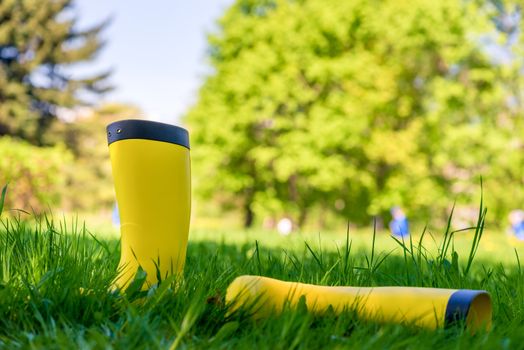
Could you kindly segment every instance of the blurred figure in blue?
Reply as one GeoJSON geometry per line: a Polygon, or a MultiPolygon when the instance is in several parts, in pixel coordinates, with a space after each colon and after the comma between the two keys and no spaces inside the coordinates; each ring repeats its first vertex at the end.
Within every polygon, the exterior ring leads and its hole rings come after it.
{"type": "Polygon", "coordinates": [[[391,210],[392,220],[389,224],[390,231],[393,236],[401,238],[409,236],[409,227],[408,220],[403,210],[398,206],[394,206],[391,210]]]}
{"type": "Polygon", "coordinates": [[[119,227],[120,225],[120,219],[118,207],[117,203],[115,203],[113,207],[112,214],[112,220],[113,224],[115,227],[119,227]]]}
{"type": "Polygon", "coordinates": [[[524,211],[522,210],[512,210],[509,215],[509,220],[511,225],[511,229],[513,236],[519,240],[520,240],[524,241],[524,211]]]}

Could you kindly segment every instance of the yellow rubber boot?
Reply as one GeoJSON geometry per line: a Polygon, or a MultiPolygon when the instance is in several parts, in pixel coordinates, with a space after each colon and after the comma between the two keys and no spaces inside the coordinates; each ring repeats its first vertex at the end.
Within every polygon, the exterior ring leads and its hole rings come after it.
{"type": "Polygon", "coordinates": [[[142,120],[121,120],[108,125],[107,132],[114,183],[121,224],[121,257],[119,265],[119,274],[115,282],[116,288],[125,288],[132,280],[140,266],[147,274],[145,289],[174,274],[182,274],[185,262],[190,218],[191,198],[189,136],[185,129],[172,125],[142,120]]]}
{"type": "Polygon", "coordinates": [[[294,308],[303,297],[308,311],[319,314],[332,308],[336,314],[348,310],[353,310],[359,318],[379,322],[411,324],[422,328],[433,329],[447,327],[458,322],[464,322],[470,331],[475,331],[479,329],[491,329],[492,308],[490,296],[486,291],[407,287],[376,287],[372,288],[358,287],[332,287],[282,281],[265,277],[247,275],[238,277],[229,285],[226,295],[226,301],[230,306],[231,311],[243,308],[252,313],[255,318],[265,317],[272,313],[280,313],[285,305],[294,308]]]}

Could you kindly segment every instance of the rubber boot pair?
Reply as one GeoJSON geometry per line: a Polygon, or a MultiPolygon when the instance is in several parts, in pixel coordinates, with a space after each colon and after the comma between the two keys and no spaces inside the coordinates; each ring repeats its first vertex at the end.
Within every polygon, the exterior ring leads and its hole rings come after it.
{"type": "MultiPolygon", "coordinates": [[[[125,288],[133,279],[138,269],[142,269],[148,274],[143,288],[149,288],[165,278],[182,273],[186,256],[191,202],[190,187],[191,189],[189,139],[187,130],[172,125],[142,120],[124,120],[110,124],[107,129],[110,154],[121,225],[121,255],[118,277],[115,282],[116,288],[125,288]]],[[[485,291],[403,287],[383,287],[369,288],[347,287],[330,287],[288,282],[257,276],[239,276],[227,288],[226,299],[231,311],[241,308],[248,310],[255,317],[263,317],[280,312],[287,307],[295,308],[302,300],[310,312],[321,314],[331,310],[337,314],[350,309],[361,319],[394,323],[408,323],[424,328],[433,329],[447,327],[461,321],[472,330],[490,329],[492,313],[490,295],[485,291]]]]}

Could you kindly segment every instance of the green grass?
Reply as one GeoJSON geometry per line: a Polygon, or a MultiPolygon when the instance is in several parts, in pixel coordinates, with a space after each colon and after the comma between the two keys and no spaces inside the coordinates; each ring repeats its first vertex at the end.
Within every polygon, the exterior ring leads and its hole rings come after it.
{"type": "Polygon", "coordinates": [[[171,347],[208,349],[248,348],[279,349],[302,348],[389,348],[393,349],[416,348],[505,348],[509,349],[524,348],[524,278],[519,260],[524,254],[523,248],[510,245],[504,235],[486,231],[482,237],[482,221],[479,229],[453,234],[444,228],[439,232],[418,233],[403,245],[382,232],[364,231],[298,235],[284,237],[265,231],[196,230],[191,232],[184,278],[177,290],[171,283],[164,283],[144,296],[137,289],[119,293],[108,291],[115,274],[119,256],[119,241],[113,237],[92,235],[84,226],[74,221],[41,219],[35,223],[3,217],[0,228],[0,348],[14,349],[37,348],[133,349],[138,348],[167,349],[171,347]],[[494,324],[491,332],[482,332],[472,335],[458,327],[444,330],[429,331],[402,325],[382,325],[355,319],[350,313],[337,316],[314,317],[303,309],[286,311],[281,315],[257,322],[240,315],[228,316],[223,300],[227,285],[240,274],[256,274],[288,280],[330,285],[373,286],[391,285],[454,288],[485,289],[491,293],[494,309],[494,324]]]}

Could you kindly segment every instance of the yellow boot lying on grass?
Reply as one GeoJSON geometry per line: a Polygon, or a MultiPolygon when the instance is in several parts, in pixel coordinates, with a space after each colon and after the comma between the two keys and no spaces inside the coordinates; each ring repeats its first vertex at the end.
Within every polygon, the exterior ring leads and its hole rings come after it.
{"type": "Polygon", "coordinates": [[[231,306],[231,312],[243,307],[256,318],[265,317],[272,313],[281,312],[286,303],[291,307],[295,307],[303,296],[308,310],[314,313],[320,313],[325,312],[332,308],[336,314],[347,310],[353,310],[360,319],[391,323],[405,323],[428,329],[434,329],[446,327],[457,322],[464,322],[469,330],[490,329],[491,325],[492,309],[490,296],[486,291],[407,287],[376,287],[372,288],[356,287],[322,286],[292,282],[287,282],[265,277],[245,275],[238,277],[229,285],[226,295],[226,302],[231,306]]]}

